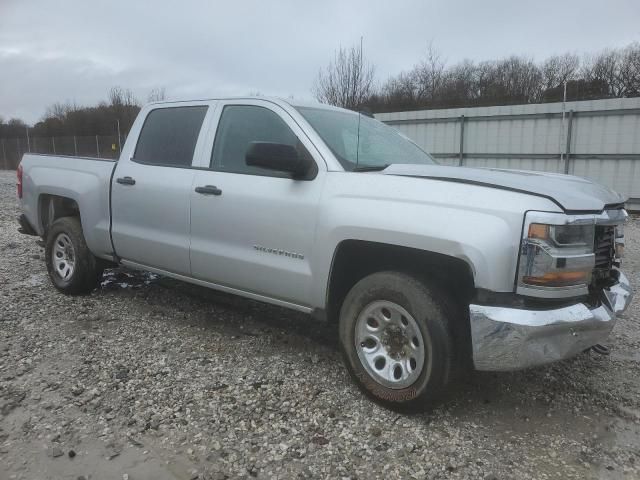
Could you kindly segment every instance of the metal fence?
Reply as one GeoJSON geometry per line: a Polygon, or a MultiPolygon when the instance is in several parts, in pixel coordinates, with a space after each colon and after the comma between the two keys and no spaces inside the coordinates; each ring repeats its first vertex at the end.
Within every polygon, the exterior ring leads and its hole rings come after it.
{"type": "Polygon", "coordinates": [[[573,174],[589,178],[604,184],[630,198],[629,206],[637,210],[640,206],[640,97],[560,103],[413,111],[377,114],[376,118],[398,129],[444,164],[483,167],[511,168],[573,174]]]}
{"type": "Polygon", "coordinates": [[[120,141],[117,135],[107,136],[97,136],[34,137],[0,139],[0,168],[15,169],[24,153],[36,153],[117,159],[121,149],[127,136],[121,136],[120,141]]]}

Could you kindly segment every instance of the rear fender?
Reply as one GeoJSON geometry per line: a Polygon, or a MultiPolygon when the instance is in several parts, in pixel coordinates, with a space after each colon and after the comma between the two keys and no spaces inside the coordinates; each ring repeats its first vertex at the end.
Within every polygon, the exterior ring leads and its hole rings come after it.
{"type": "Polygon", "coordinates": [[[23,209],[28,219],[40,236],[44,236],[48,223],[50,203],[47,199],[53,196],[71,200],[77,205],[84,236],[89,249],[98,257],[110,256],[112,251],[109,233],[110,214],[109,207],[109,177],[104,178],[98,173],[83,171],[44,167],[36,167],[31,169],[28,176],[25,180],[25,198],[23,198],[23,209]],[[29,204],[29,208],[24,207],[29,204]]]}

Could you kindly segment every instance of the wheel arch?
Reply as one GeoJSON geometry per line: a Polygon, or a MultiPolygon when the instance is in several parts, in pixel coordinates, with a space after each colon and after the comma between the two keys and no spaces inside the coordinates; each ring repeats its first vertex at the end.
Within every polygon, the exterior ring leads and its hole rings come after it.
{"type": "Polygon", "coordinates": [[[338,320],[340,308],[349,290],[361,279],[373,273],[387,270],[398,271],[436,282],[451,293],[453,298],[461,304],[468,303],[475,293],[474,270],[468,262],[459,258],[435,252],[397,245],[364,240],[348,239],[340,242],[335,248],[327,283],[325,301],[325,313],[329,322],[334,323],[338,320]]]}
{"type": "Polygon", "coordinates": [[[62,217],[69,216],[78,217],[82,224],[82,219],[78,202],[74,198],[53,194],[43,193],[38,196],[38,227],[45,237],[48,230],[55,220],[62,217]]]}

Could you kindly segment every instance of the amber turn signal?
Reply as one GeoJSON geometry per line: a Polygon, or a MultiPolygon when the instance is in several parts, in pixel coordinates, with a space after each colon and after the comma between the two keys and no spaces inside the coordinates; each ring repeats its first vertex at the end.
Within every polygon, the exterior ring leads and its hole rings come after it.
{"type": "Polygon", "coordinates": [[[531,238],[539,239],[543,240],[549,238],[549,225],[532,223],[529,227],[528,237],[531,238]]]}
{"type": "Polygon", "coordinates": [[[556,271],[552,272],[548,272],[540,276],[524,276],[522,280],[524,283],[532,285],[554,287],[577,285],[589,283],[591,274],[591,271],[556,271]]]}

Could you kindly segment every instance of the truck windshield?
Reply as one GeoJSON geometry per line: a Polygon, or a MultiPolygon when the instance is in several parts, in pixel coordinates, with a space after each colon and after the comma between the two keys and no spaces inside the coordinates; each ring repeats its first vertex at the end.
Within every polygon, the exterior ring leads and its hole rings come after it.
{"type": "Polygon", "coordinates": [[[306,107],[296,107],[301,115],[309,122],[340,162],[345,170],[352,171],[382,170],[391,164],[437,164],[434,159],[406,137],[396,130],[376,120],[354,112],[340,111],[322,108],[306,107]]]}

